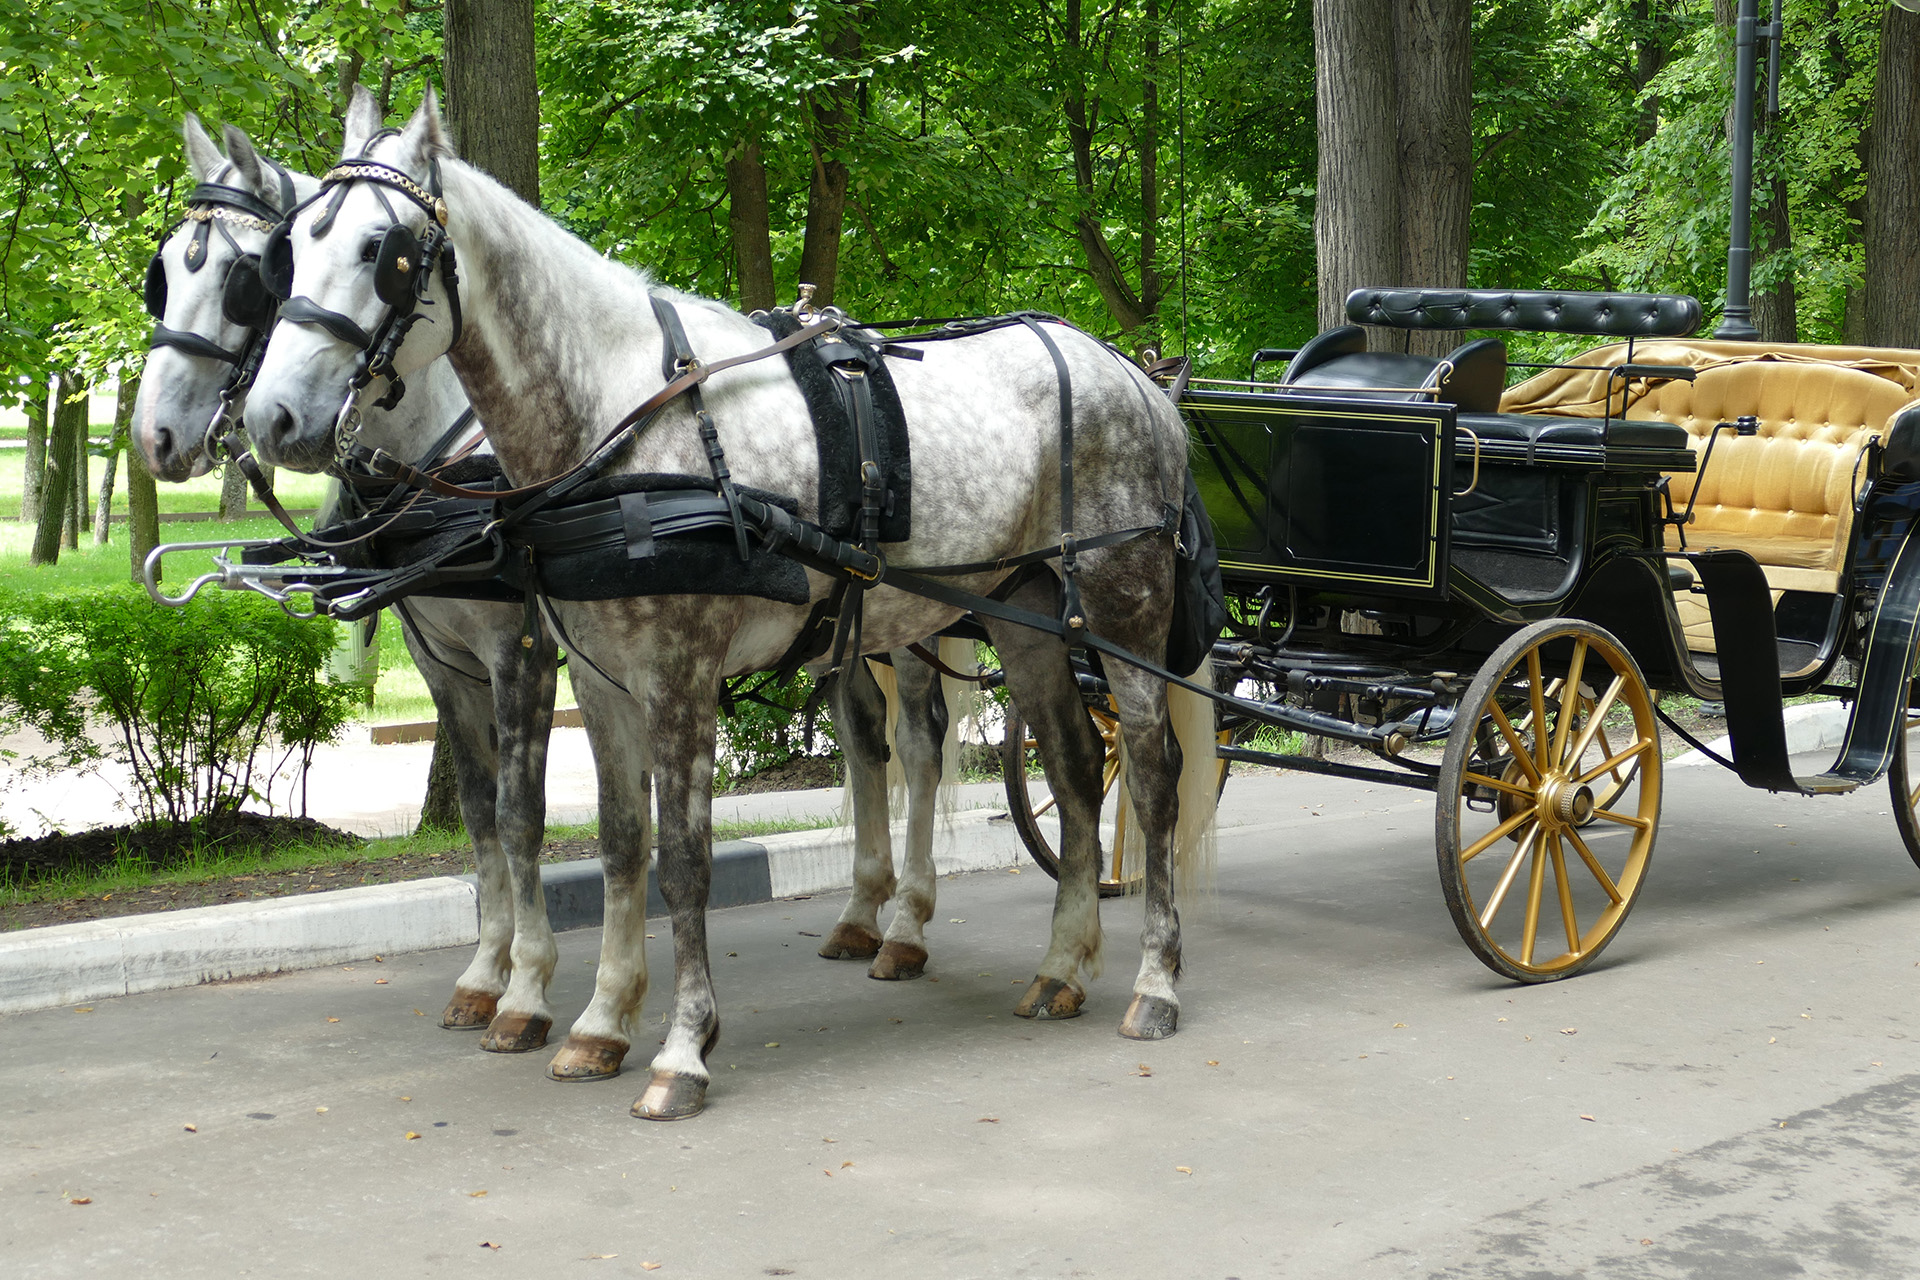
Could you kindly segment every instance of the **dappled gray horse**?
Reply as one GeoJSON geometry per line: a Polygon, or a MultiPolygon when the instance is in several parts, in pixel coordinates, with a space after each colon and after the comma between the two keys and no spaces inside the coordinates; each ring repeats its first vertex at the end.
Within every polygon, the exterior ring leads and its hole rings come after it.
{"type": "MultiPolygon", "coordinates": [[[[490,178],[453,158],[432,92],[402,132],[380,133],[368,99],[356,96],[333,189],[288,223],[282,290],[289,296],[247,405],[249,433],[268,460],[317,466],[332,454],[351,390],[377,352],[402,379],[448,353],[494,442],[507,479],[519,487],[564,475],[596,451],[615,422],[662,387],[663,367],[705,377],[703,418],[681,396],[618,447],[615,481],[662,474],[714,489],[715,464],[702,423],[717,423],[734,480],[790,496],[809,516],[819,467],[808,407],[782,361],[761,358],[713,372],[713,364],[767,348],[768,331],[721,304],[664,290],[570,236],[490,178]],[[426,285],[396,290],[396,262],[431,267],[426,285]],[[669,360],[668,311],[696,358],[669,360]],[[460,287],[450,293],[440,228],[458,254],[460,287]],[[418,303],[430,322],[393,329],[404,304],[418,303]]],[[[680,594],[553,602],[597,764],[608,901],[595,994],[549,1067],[558,1079],[599,1079],[616,1072],[631,1046],[647,984],[644,917],[650,800],[657,783],[661,888],[672,913],[675,980],[671,1025],[634,1114],[670,1120],[702,1108],[718,1026],[706,935],[717,692],[724,675],[772,668],[788,654],[832,581],[809,568],[802,599],[680,594]]],[[[897,362],[892,371],[912,434],[912,536],[882,547],[887,563],[910,567],[991,564],[1062,540],[1062,421],[1070,382],[1075,531],[1163,530],[1182,502],[1187,434],[1169,402],[1129,361],[1067,325],[1002,328],[924,346],[922,360],[897,362]]],[[[1015,1012],[1028,1016],[1076,1014],[1102,954],[1096,879],[1101,744],[1079,698],[1065,643],[1052,633],[987,621],[1014,696],[1033,727],[1062,816],[1063,847],[1051,942],[1015,1012]]],[[[1170,731],[1167,685],[1138,667],[1106,664],[1129,755],[1129,787],[1147,849],[1144,954],[1121,1032],[1151,1038],[1175,1030],[1180,946],[1171,875],[1181,749],[1170,731]]],[[[1076,580],[1085,627],[1154,661],[1164,654],[1172,610],[1173,538],[1161,531],[1081,553],[1076,580]]],[[[881,585],[866,596],[862,650],[887,651],[948,626],[962,609],[881,585]]],[[[1024,577],[1010,599],[1045,614],[1057,613],[1055,578],[1024,577]]],[[[1194,806],[1211,798],[1215,769],[1209,750],[1185,751],[1194,806]]],[[[991,591],[1012,573],[998,566],[952,577],[961,590],[991,591]]]]}
{"type": "MultiPolygon", "coordinates": [[[[484,1049],[520,1053],[543,1045],[553,1017],[546,998],[555,955],[536,863],[544,831],[544,772],[554,690],[554,641],[518,604],[421,596],[396,606],[404,637],[449,733],[464,821],[475,843],[480,893],[480,945],[443,1013],[443,1026],[486,1030],[484,1049]]],[[[243,131],[227,125],[225,157],[191,114],[184,125],[188,163],[198,185],[190,214],[155,255],[149,292],[158,326],[135,414],[135,441],[156,477],[177,482],[207,471],[228,418],[237,424],[247,391],[246,356],[255,331],[263,338],[271,303],[258,295],[256,261],[273,223],[320,184],[260,156],[243,131]]],[[[847,756],[855,816],[856,886],[843,920],[821,950],[826,957],[872,959],[871,976],[886,979],[917,977],[925,968],[924,927],[933,910],[935,874],[931,851],[936,789],[941,779],[946,702],[930,668],[902,651],[896,749],[905,772],[909,820],[904,882],[893,874],[885,781],[889,708],[864,663],[830,689],[847,756]],[[899,904],[884,940],[878,930],[877,911],[891,899],[899,904]]],[[[449,364],[437,362],[393,409],[367,408],[362,435],[367,444],[424,466],[427,452],[450,453],[478,428],[460,425],[468,400],[449,364]]],[[[364,510],[351,490],[342,508],[337,487],[319,526],[364,510]]]]}

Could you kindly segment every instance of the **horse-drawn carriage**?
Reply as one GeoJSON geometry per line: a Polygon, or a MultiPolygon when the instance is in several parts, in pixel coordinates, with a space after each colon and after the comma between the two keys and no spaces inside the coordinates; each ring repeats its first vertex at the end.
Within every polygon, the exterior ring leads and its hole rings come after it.
{"type": "MultiPolygon", "coordinates": [[[[1347,299],[1348,324],[1293,351],[1260,351],[1245,382],[1194,380],[1177,390],[1193,436],[1192,467],[1212,521],[1232,617],[1212,656],[1218,686],[1244,694],[1222,702],[1220,757],[1435,791],[1438,865],[1446,901],[1467,946],[1495,971],[1524,982],[1567,977],[1585,968],[1619,929],[1645,881],[1661,811],[1661,720],[1701,749],[1659,706],[1659,690],[1725,703],[1733,768],[1748,785],[1809,794],[1842,793],[1889,775],[1899,833],[1920,862],[1906,735],[1920,577],[1920,554],[1905,551],[1920,493],[1920,352],[1687,340],[1701,321],[1694,299],[1669,296],[1362,289],[1347,299]],[[1440,358],[1371,349],[1362,324],[1406,332],[1515,330],[1600,336],[1614,341],[1508,388],[1505,343],[1483,336],[1440,358]],[[1799,777],[1788,756],[1783,701],[1819,692],[1853,704],[1844,746],[1830,770],[1799,777]],[[1263,724],[1341,744],[1331,757],[1271,750],[1244,739],[1263,724]],[[1277,381],[1257,381],[1262,363],[1283,360],[1277,381]]],[[[1016,720],[1007,755],[1009,801],[1039,862],[1050,865],[1047,830],[1031,818],[1048,800],[1028,778],[1016,720]]],[[[1115,788],[1117,825],[1105,890],[1126,886],[1124,788],[1115,788]]],[[[1096,718],[1105,715],[1098,678],[1083,681],[1096,718]]]]}

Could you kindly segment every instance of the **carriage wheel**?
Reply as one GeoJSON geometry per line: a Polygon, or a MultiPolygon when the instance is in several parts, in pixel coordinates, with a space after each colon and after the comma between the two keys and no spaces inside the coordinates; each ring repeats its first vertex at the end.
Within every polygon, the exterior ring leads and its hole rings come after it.
{"type": "Polygon", "coordinates": [[[1437,787],[1436,842],[1443,894],[1467,947],[1494,971],[1519,982],[1543,982],[1569,977],[1590,965],[1622,925],[1644,883],[1659,819],[1662,760],[1651,698],[1636,663],[1609,633],[1580,621],[1552,620],[1527,627],[1510,638],[1483,664],[1462,701],[1463,713],[1447,743],[1437,787]]]}
{"type": "Polygon", "coordinates": [[[1920,804],[1920,786],[1916,786],[1910,765],[1920,751],[1920,709],[1909,708],[1905,713],[1904,729],[1897,737],[1888,777],[1896,826],[1911,858],[1920,866],[1920,812],[1915,807],[1920,804]]]}
{"type": "MultiPolygon", "coordinates": [[[[1055,803],[1045,777],[1031,777],[1029,768],[1037,744],[1015,706],[1009,702],[1002,748],[1003,775],[1011,820],[1035,863],[1057,882],[1059,875],[1058,858],[1047,831],[1038,820],[1053,809],[1055,803]]],[[[1104,744],[1105,754],[1102,769],[1102,821],[1112,823],[1115,832],[1100,872],[1098,891],[1101,898],[1117,897],[1136,890],[1143,881],[1143,868],[1127,865],[1124,858],[1126,827],[1132,808],[1121,803],[1126,783],[1124,762],[1120,750],[1119,721],[1109,701],[1086,708],[1104,744]]],[[[1224,789],[1228,761],[1219,761],[1220,789],[1224,789]]]]}

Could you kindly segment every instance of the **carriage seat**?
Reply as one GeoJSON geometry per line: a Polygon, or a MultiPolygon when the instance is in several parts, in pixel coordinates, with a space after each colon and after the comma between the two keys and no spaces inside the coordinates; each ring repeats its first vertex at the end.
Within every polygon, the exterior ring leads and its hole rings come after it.
{"type": "MultiPolygon", "coordinates": [[[[1627,409],[1629,419],[1670,423],[1684,428],[1698,457],[1715,425],[1748,413],[1760,419],[1758,435],[1745,438],[1722,432],[1705,475],[1674,474],[1670,482],[1675,508],[1683,508],[1697,485],[1700,490],[1686,538],[1689,548],[1723,547],[1747,551],[1760,563],[1777,602],[1783,591],[1836,593],[1846,560],[1856,495],[1867,478],[1860,458],[1872,436],[1885,434],[1911,396],[1899,383],[1855,368],[1813,362],[1752,360],[1701,369],[1694,381],[1657,382],[1627,409]]],[[[1713,645],[1704,596],[1682,591],[1675,596],[1692,650],[1711,653],[1713,645]]],[[[1916,443],[1909,453],[1920,453],[1920,420],[1901,433],[1916,443]]],[[[1677,550],[1679,540],[1670,528],[1666,545],[1677,550]]]]}
{"type": "Polygon", "coordinates": [[[1531,414],[1460,412],[1455,419],[1460,426],[1472,431],[1491,456],[1513,457],[1524,450],[1524,461],[1579,460],[1603,461],[1606,448],[1677,450],[1689,447],[1689,436],[1683,427],[1660,421],[1607,420],[1531,414]]]}
{"type": "Polygon", "coordinates": [[[1440,400],[1456,404],[1462,412],[1496,412],[1505,386],[1507,359],[1505,343],[1498,339],[1481,339],[1462,345],[1443,358],[1367,349],[1366,331],[1355,325],[1345,325],[1323,332],[1304,345],[1289,363],[1280,385],[1303,392],[1400,400],[1440,400]]]}

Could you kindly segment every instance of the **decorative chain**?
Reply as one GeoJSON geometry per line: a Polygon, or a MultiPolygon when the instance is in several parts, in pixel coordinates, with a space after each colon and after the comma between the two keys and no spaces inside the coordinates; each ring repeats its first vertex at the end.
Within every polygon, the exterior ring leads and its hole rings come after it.
{"type": "Polygon", "coordinates": [[[341,182],[363,179],[376,181],[404,192],[431,214],[440,225],[445,226],[447,219],[447,206],[444,200],[413,180],[404,173],[387,165],[371,162],[348,162],[336,166],[322,176],[323,187],[330,187],[341,182]]]}
{"type": "Polygon", "coordinates": [[[276,224],[261,218],[240,212],[223,205],[199,205],[188,209],[183,220],[195,222],[220,221],[241,227],[265,233],[272,233],[276,224]]]}

